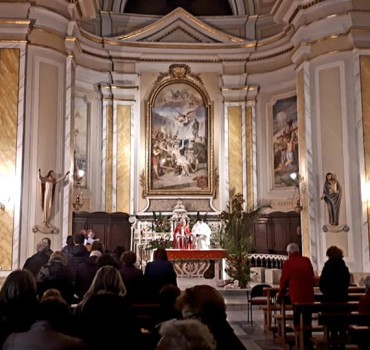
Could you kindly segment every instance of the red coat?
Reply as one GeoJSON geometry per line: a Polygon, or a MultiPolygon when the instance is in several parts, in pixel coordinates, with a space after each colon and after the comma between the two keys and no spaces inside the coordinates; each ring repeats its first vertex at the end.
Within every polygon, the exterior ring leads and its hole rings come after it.
{"type": "Polygon", "coordinates": [[[310,259],[306,257],[302,256],[298,253],[293,253],[284,263],[280,280],[280,288],[279,293],[281,296],[285,294],[288,287],[289,289],[289,294],[292,304],[299,302],[314,302],[314,271],[310,259]]]}

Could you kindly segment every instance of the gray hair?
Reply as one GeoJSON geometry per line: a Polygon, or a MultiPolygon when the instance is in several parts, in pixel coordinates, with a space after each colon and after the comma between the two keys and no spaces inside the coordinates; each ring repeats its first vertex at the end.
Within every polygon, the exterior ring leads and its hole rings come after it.
{"type": "Polygon", "coordinates": [[[298,244],[294,243],[289,243],[287,247],[287,251],[288,255],[292,254],[293,253],[300,252],[300,248],[299,248],[298,244]]]}
{"type": "Polygon", "coordinates": [[[216,350],[216,343],[211,332],[207,326],[197,319],[180,319],[182,320],[173,319],[168,321],[162,322],[159,326],[159,333],[162,337],[158,344],[157,349],[161,349],[160,344],[161,342],[165,342],[167,350],[190,350],[194,349],[201,350],[216,350]]]}

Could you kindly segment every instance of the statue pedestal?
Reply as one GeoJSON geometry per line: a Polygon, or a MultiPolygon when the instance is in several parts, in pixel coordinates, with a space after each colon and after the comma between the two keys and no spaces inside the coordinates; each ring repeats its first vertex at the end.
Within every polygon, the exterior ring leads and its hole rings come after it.
{"type": "Polygon", "coordinates": [[[58,228],[52,225],[47,226],[43,224],[41,225],[35,225],[32,230],[34,233],[38,232],[46,234],[57,234],[61,231],[58,228]]]}

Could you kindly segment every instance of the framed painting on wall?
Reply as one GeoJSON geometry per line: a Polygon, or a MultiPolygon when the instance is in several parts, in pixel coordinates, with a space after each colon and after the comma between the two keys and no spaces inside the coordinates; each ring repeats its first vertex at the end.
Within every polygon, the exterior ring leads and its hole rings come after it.
{"type": "Polygon", "coordinates": [[[274,183],[274,187],[281,187],[292,186],[295,184],[289,175],[294,172],[299,173],[298,146],[298,136],[297,99],[296,95],[291,97],[277,100],[273,107],[273,151],[274,183]]]}
{"type": "Polygon", "coordinates": [[[152,91],[146,106],[147,110],[146,122],[147,128],[147,159],[146,164],[147,194],[170,195],[207,195],[212,194],[214,189],[212,169],[213,165],[212,117],[211,104],[199,78],[194,77],[186,65],[172,65],[167,76],[162,75],[152,91]]]}

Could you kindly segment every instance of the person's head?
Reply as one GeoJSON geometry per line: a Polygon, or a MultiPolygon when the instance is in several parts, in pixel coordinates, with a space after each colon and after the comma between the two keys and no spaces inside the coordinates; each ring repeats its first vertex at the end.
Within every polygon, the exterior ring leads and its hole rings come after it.
{"type": "Polygon", "coordinates": [[[78,233],[84,236],[84,239],[87,235],[87,231],[85,229],[81,229],[78,233]]]}
{"type": "Polygon", "coordinates": [[[15,270],[8,275],[3,284],[0,291],[0,302],[4,304],[13,304],[18,303],[25,304],[29,302],[35,302],[37,298],[36,280],[33,274],[29,270],[26,269],[22,270],[15,270]]]}
{"type": "Polygon", "coordinates": [[[171,284],[167,284],[160,289],[159,294],[159,303],[162,305],[174,305],[177,298],[181,293],[181,292],[180,288],[175,285],[171,284]]]}
{"type": "Polygon", "coordinates": [[[299,244],[294,243],[290,243],[289,245],[288,243],[287,249],[287,253],[289,257],[292,254],[296,253],[300,253],[300,249],[298,245],[299,244]]]}
{"type": "Polygon", "coordinates": [[[73,238],[74,244],[78,245],[82,245],[84,244],[85,236],[81,233],[80,232],[75,234],[74,233],[73,238]]]}
{"type": "Polygon", "coordinates": [[[121,262],[125,265],[133,265],[136,263],[137,259],[136,253],[132,251],[127,251],[123,252],[120,258],[121,262]]]}
{"type": "Polygon", "coordinates": [[[41,298],[41,302],[46,299],[51,298],[59,298],[57,297],[63,298],[61,292],[57,289],[53,288],[49,288],[43,293],[41,298]]]}
{"type": "Polygon", "coordinates": [[[55,176],[55,172],[53,170],[49,170],[48,174],[47,172],[47,177],[49,177],[54,178],[55,176]]]}
{"type": "Polygon", "coordinates": [[[115,258],[109,253],[103,253],[98,257],[96,261],[97,267],[98,268],[105,266],[111,266],[115,268],[117,268],[117,262],[115,258]]]}
{"type": "Polygon", "coordinates": [[[198,320],[193,319],[179,320],[175,319],[163,322],[159,326],[159,333],[161,338],[157,344],[156,350],[216,350],[216,343],[211,332],[207,326],[198,320]]]}
{"type": "Polygon", "coordinates": [[[222,320],[226,320],[226,305],[223,296],[212,286],[203,284],[205,285],[197,285],[193,287],[185,289],[176,300],[176,307],[182,314],[183,318],[197,318],[207,325],[222,320]]]}
{"type": "Polygon", "coordinates": [[[337,259],[342,259],[344,257],[343,252],[339,247],[335,246],[331,246],[327,249],[326,254],[326,256],[330,259],[334,258],[337,259]]]}
{"type": "Polygon", "coordinates": [[[159,260],[168,261],[168,257],[166,249],[162,248],[158,248],[154,251],[153,256],[153,260],[159,260]]]}
{"type": "Polygon", "coordinates": [[[69,245],[74,245],[73,235],[72,237],[72,235],[68,235],[66,239],[66,245],[71,246],[69,245]]]}
{"type": "Polygon", "coordinates": [[[91,251],[98,251],[102,253],[104,253],[104,247],[103,243],[99,242],[101,241],[96,240],[92,243],[91,247],[91,251]]]}
{"type": "Polygon", "coordinates": [[[364,285],[367,293],[368,292],[370,291],[370,275],[367,275],[364,279],[364,285]]]}
{"type": "Polygon", "coordinates": [[[49,324],[54,330],[62,332],[67,329],[69,324],[72,319],[72,314],[67,303],[63,298],[59,292],[58,296],[57,290],[53,290],[45,296],[45,292],[38,306],[37,315],[38,320],[48,321],[49,324]]]}
{"type": "Polygon", "coordinates": [[[51,242],[50,238],[46,237],[45,237],[41,239],[41,242],[45,243],[50,250],[51,247],[51,242]]]}
{"type": "Polygon", "coordinates": [[[124,246],[118,245],[118,247],[117,245],[113,251],[113,255],[119,258],[120,258],[122,254],[125,250],[124,246]]]}
{"type": "Polygon", "coordinates": [[[67,257],[63,252],[59,251],[56,251],[52,253],[49,259],[49,262],[61,263],[63,266],[67,266],[68,262],[68,258],[67,257]]]}
{"type": "Polygon", "coordinates": [[[49,249],[48,244],[42,241],[40,241],[37,245],[36,247],[36,251],[40,253],[41,252],[43,252],[49,249]]]}
{"type": "Polygon", "coordinates": [[[94,234],[93,230],[89,229],[87,232],[87,237],[91,239],[94,239],[95,237],[95,232],[94,234]]]}
{"type": "Polygon", "coordinates": [[[127,294],[126,288],[123,282],[119,271],[115,267],[111,266],[103,266],[98,269],[93,280],[89,289],[85,294],[85,298],[88,298],[96,294],[101,291],[109,292],[118,295],[123,296],[127,294]]]}
{"type": "Polygon", "coordinates": [[[331,180],[333,178],[333,174],[330,172],[329,171],[326,175],[326,180],[331,180]]]}

